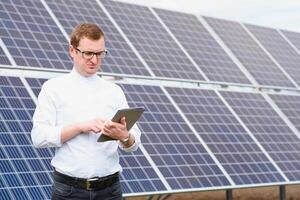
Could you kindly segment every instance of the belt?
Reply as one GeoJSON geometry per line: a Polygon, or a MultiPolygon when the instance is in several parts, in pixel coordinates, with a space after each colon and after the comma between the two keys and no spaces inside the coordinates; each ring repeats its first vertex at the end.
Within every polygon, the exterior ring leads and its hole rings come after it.
{"type": "Polygon", "coordinates": [[[56,171],[54,171],[54,180],[61,183],[77,188],[89,190],[99,190],[103,189],[112,185],[116,182],[119,181],[119,172],[117,172],[111,175],[103,177],[98,177],[87,179],[78,178],[69,176],[56,171]]]}

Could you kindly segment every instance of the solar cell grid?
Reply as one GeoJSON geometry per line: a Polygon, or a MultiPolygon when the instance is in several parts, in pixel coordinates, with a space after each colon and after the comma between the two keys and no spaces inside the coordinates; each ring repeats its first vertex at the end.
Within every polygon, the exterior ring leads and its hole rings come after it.
{"type": "Polygon", "coordinates": [[[147,7],[113,1],[101,0],[102,3],[131,42],[157,77],[165,77],[186,79],[203,80],[202,76],[199,72],[188,59],[184,53],[147,7]]]}
{"type": "Polygon", "coordinates": [[[30,134],[32,125],[31,122],[31,118],[35,107],[34,103],[29,95],[20,79],[16,77],[8,77],[0,76],[0,98],[1,106],[0,111],[1,127],[0,138],[2,148],[0,161],[3,172],[1,179],[3,183],[4,188],[1,189],[1,199],[5,195],[11,195],[9,199],[36,199],[37,198],[44,199],[49,198],[50,194],[48,187],[51,187],[51,178],[48,174],[52,169],[50,165],[50,157],[51,153],[48,149],[38,150],[34,149],[31,143],[30,134]],[[18,195],[20,188],[24,188],[23,194],[22,198],[18,195]],[[44,178],[42,182],[37,174],[41,174],[44,178]]]}
{"type": "MultiPolygon", "coordinates": [[[[142,133],[143,149],[129,154],[120,151],[120,161],[123,168],[121,182],[124,194],[151,192],[167,192],[166,186],[148,160],[148,154],[172,190],[208,188],[230,186],[229,182],[215,162],[160,87],[155,86],[120,84],[126,94],[130,106],[146,106],[146,111],[138,123],[142,133]],[[142,152],[145,148],[147,155],[142,152]]],[[[52,175],[53,168],[50,163],[55,149],[35,149],[32,145],[30,135],[32,125],[31,120],[35,105],[20,78],[0,76],[0,167],[1,171],[0,186],[0,199],[49,199],[51,195],[52,175]]],[[[234,182],[238,185],[273,183],[283,182],[284,179],[250,136],[239,123],[215,92],[207,90],[168,87],[167,90],[198,133],[206,143],[234,182]]],[[[72,63],[68,54],[67,41],[43,5],[40,0],[2,0],[0,4],[0,37],[18,66],[63,69],[71,69],[72,63]]],[[[205,79],[147,7],[106,0],[100,0],[156,76],[161,77],[200,80],[205,79]]],[[[226,100],[290,181],[300,181],[300,140],[276,113],[272,107],[257,93],[220,92],[226,100]]],[[[210,80],[234,83],[249,83],[249,81],[205,29],[195,16],[161,9],[153,9],[156,12],[210,80]]],[[[96,1],[67,0],[61,1],[45,0],[65,30],[70,33],[74,26],[83,21],[96,22],[103,28],[107,38],[108,55],[103,62],[103,72],[150,76],[149,72],[133,51],[96,1]]],[[[295,87],[239,24],[205,17],[208,22],[257,81],[263,85],[295,87]]],[[[298,84],[298,70],[299,56],[274,29],[246,25],[298,84]]],[[[269,95],[300,132],[299,96],[277,95],[269,95]]],[[[34,93],[37,97],[46,78],[25,78],[34,93]]],[[[286,31],[282,31],[300,51],[300,34],[286,31]]],[[[2,49],[0,46],[0,65],[12,65],[2,49]]]]}
{"type": "Polygon", "coordinates": [[[249,84],[250,82],[240,70],[233,62],[217,42],[213,38],[200,22],[194,15],[159,9],[155,9],[155,11],[172,32],[179,41],[184,47],[198,65],[211,81],[218,81],[236,83],[244,83],[249,84]]]}
{"type": "Polygon", "coordinates": [[[27,81],[36,97],[38,97],[38,95],[40,92],[41,88],[43,84],[47,79],[39,78],[40,79],[36,78],[26,78],[26,82],[27,81]]]}
{"type": "Polygon", "coordinates": [[[122,84],[130,106],[143,106],[147,109],[139,121],[139,126],[143,133],[142,141],[143,145],[154,162],[172,189],[181,189],[207,187],[222,186],[230,185],[229,183],[218,167],[191,130],[160,88],[156,86],[130,85],[122,84]]]}
{"type": "Polygon", "coordinates": [[[288,39],[298,50],[299,52],[300,50],[300,33],[298,32],[288,31],[284,30],[280,30],[288,39]]]}
{"type": "Polygon", "coordinates": [[[106,72],[122,74],[127,74],[138,75],[151,76],[147,70],[143,65],[129,46],[104,12],[95,1],[67,0],[63,1],[47,0],[47,3],[66,31],[69,35],[73,28],[80,23],[84,21],[88,22],[92,22],[98,24],[104,31],[106,39],[106,48],[108,49],[108,53],[104,60],[103,59],[102,71],[106,72]]]}
{"type": "Polygon", "coordinates": [[[291,87],[295,87],[282,72],[268,56],[258,45],[242,27],[239,23],[231,21],[223,20],[207,17],[204,18],[208,23],[230,49],[243,65],[250,73],[256,80],[260,85],[274,86],[291,87]]]}
{"type": "Polygon", "coordinates": [[[272,99],[277,105],[284,113],[297,129],[300,131],[300,96],[288,95],[281,95],[271,94],[273,95],[269,95],[272,99]]]}
{"type": "Polygon", "coordinates": [[[12,65],[11,64],[4,52],[2,48],[0,48],[0,64],[8,65],[12,65]]]}
{"type": "Polygon", "coordinates": [[[63,35],[58,28],[51,17],[47,12],[40,1],[36,0],[30,0],[18,1],[6,0],[0,2],[0,8],[1,16],[0,14],[1,24],[0,22],[1,31],[0,36],[18,66],[22,66],[48,68],[61,69],[70,69],[72,66],[68,53],[68,49],[67,42],[63,35]]]}
{"type": "Polygon", "coordinates": [[[299,86],[300,84],[300,57],[299,55],[286,41],[277,31],[276,29],[269,28],[252,25],[246,25],[247,27],[270,53],[282,67],[293,79],[299,86]]]}
{"type": "Polygon", "coordinates": [[[162,191],[166,190],[166,189],[162,182],[148,161],[145,157],[141,150],[137,150],[136,152],[129,154],[120,152],[121,154],[120,163],[123,169],[121,182],[122,186],[123,193],[134,193],[145,192],[162,191]]]}
{"type": "Polygon", "coordinates": [[[300,149],[300,141],[299,139],[278,115],[275,111],[260,94],[235,92],[221,92],[222,95],[238,115],[252,133],[284,173],[290,181],[299,181],[300,177],[299,169],[300,149]]]}
{"type": "Polygon", "coordinates": [[[167,88],[167,90],[201,137],[209,147],[236,184],[239,185],[280,182],[284,180],[269,160],[254,141],[248,134],[221,100],[214,91],[207,90],[180,88],[167,88]]]}

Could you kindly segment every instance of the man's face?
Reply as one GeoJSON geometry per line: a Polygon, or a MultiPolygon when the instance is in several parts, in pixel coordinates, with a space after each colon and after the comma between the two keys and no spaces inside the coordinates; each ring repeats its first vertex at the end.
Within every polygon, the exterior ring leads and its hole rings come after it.
{"type": "Polygon", "coordinates": [[[100,57],[93,54],[91,58],[86,58],[88,57],[81,52],[97,53],[105,51],[105,44],[104,37],[103,37],[98,40],[91,40],[85,37],[80,40],[78,47],[76,48],[71,45],[70,46],[69,51],[72,58],[73,58],[74,64],[75,69],[82,75],[86,77],[88,77],[94,75],[99,70],[101,66],[102,60],[100,57]]]}

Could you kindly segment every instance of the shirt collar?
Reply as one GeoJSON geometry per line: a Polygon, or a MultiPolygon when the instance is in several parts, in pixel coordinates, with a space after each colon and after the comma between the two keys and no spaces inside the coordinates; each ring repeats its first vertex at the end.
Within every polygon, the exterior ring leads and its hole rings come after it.
{"type": "Polygon", "coordinates": [[[93,76],[86,77],[80,74],[75,68],[74,66],[70,74],[70,75],[76,79],[77,80],[82,81],[80,82],[85,82],[87,83],[92,82],[98,79],[98,78],[97,74],[91,75],[93,76]]]}

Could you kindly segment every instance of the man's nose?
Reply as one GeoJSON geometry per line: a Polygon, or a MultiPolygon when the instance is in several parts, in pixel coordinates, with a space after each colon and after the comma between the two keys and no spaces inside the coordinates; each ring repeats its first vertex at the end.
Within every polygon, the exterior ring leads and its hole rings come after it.
{"type": "Polygon", "coordinates": [[[91,60],[93,63],[97,63],[99,60],[97,56],[96,55],[95,53],[91,59],[91,60]]]}

